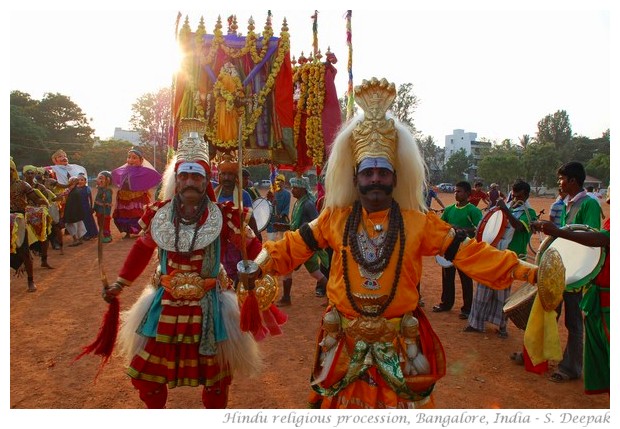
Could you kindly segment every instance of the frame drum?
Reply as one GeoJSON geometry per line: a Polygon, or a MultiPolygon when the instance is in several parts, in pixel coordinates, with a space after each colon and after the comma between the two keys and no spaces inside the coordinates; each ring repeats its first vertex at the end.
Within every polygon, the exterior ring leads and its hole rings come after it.
{"type": "Polygon", "coordinates": [[[26,231],[25,220],[24,215],[20,213],[10,213],[10,241],[11,253],[16,253],[17,249],[23,244],[25,236],[26,231]]]}
{"type": "Polygon", "coordinates": [[[476,239],[479,241],[483,241],[493,246],[496,246],[503,236],[508,223],[508,219],[502,210],[497,207],[487,212],[481,221],[476,232],[476,239]]]}
{"type": "Polygon", "coordinates": [[[262,232],[268,225],[273,213],[273,209],[272,205],[270,201],[264,198],[258,198],[252,202],[253,216],[256,222],[258,232],[262,232]]]}
{"type": "MultiPolygon", "coordinates": [[[[605,260],[605,252],[603,248],[586,246],[566,239],[549,236],[542,243],[536,258],[536,265],[540,264],[542,256],[548,248],[553,247],[559,252],[565,267],[565,289],[571,291],[579,288],[590,282],[600,271],[605,260]]],[[[596,230],[586,225],[578,224],[571,224],[561,228],[579,232],[594,232],[596,230]]]]}

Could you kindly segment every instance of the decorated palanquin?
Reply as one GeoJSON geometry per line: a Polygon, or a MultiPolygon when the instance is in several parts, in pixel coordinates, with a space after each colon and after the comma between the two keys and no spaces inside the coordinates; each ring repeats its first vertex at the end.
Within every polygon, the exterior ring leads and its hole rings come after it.
{"type": "Polygon", "coordinates": [[[181,138],[178,127],[182,118],[197,118],[206,120],[205,136],[213,150],[224,153],[237,152],[240,133],[243,144],[243,164],[271,163],[296,163],[296,152],[293,139],[293,94],[292,71],[289,48],[289,34],[285,18],[279,37],[273,37],[272,21],[269,13],[262,35],[257,35],[254,30],[254,21],[250,17],[247,36],[237,34],[237,22],[235,16],[228,17],[228,34],[223,33],[221,18],[217,20],[213,34],[207,34],[202,18],[196,31],[192,33],[187,19],[178,34],[178,43],[184,56],[181,69],[177,74],[173,93],[172,108],[174,120],[170,144],[175,150],[177,141],[181,138]]]}
{"type": "Polygon", "coordinates": [[[341,123],[341,114],[335,87],[335,57],[328,49],[326,62],[321,62],[320,52],[311,58],[292,62],[290,56],[290,41],[286,18],[284,18],[279,38],[274,36],[271,13],[268,13],[262,34],[256,34],[253,18],[249,18],[246,37],[238,33],[237,17],[233,15],[227,19],[227,32],[223,30],[222,20],[218,17],[213,33],[208,35],[202,17],[196,30],[192,31],[187,18],[176,36],[183,56],[182,65],[175,78],[172,103],[173,122],[169,142],[171,148],[176,149],[178,140],[183,137],[179,128],[181,119],[193,118],[206,120],[205,138],[209,141],[212,156],[223,153],[237,154],[241,134],[243,165],[269,163],[280,168],[302,172],[314,166],[322,167],[332,139],[341,123]]]}

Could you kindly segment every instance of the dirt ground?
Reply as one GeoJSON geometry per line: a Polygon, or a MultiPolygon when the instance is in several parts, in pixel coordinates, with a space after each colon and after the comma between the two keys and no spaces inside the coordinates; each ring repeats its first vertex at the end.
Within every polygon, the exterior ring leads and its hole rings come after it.
{"type": "MultiPolygon", "coordinates": [[[[10,278],[10,409],[131,409],[144,407],[126,375],[123,360],[117,356],[112,358],[95,383],[94,379],[99,363],[99,357],[89,356],[73,362],[84,346],[94,340],[107,305],[101,298],[97,259],[97,244],[94,240],[77,247],[65,247],[64,255],[50,249],[49,263],[56,269],[48,270],[39,267],[39,261],[35,259],[35,280],[39,290],[33,294],[26,291],[26,278],[10,278]]],[[[439,302],[441,291],[441,269],[432,257],[424,260],[422,292],[428,317],[443,343],[447,359],[447,375],[436,384],[435,393],[436,407],[444,409],[606,409],[611,407],[609,395],[584,395],[582,380],[558,384],[549,381],[546,376],[529,373],[509,359],[510,353],[521,350],[523,333],[510,322],[506,340],[495,336],[494,325],[488,325],[485,334],[461,332],[466,322],[458,319],[458,309],[462,301],[458,282],[455,308],[451,312],[433,313],[430,308],[439,302]]],[[[230,393],[229,409],[305,409],[315,340],[324,306],[323,298],[315,298],[312,278],[303,269],[293,274],[292,306],[285,309],[289,317],[282,336],[267,338],[260,344],[268,366],[259,378],[251,380],[234,380],[230,393]]],[[[114,279],[134,239],[125,240],[113,227],[113,241],[105,246],[105,266],[109,279],[114,279]]],[[[199,388],[178,388],[169,392],[168,408],[202,408],[199,388]]],[[[155,259],[131,288],[126,289],[121,297],[121,310],[128,308],[137,298],[152,273],[155,259]]],[[[532,198],[531,202],[537,212],[544,208],[547,218],[551,199],[532,198]]],[[[453,203],[453,194],[439,194],[445,204],[453,203]]],[[[559,331],[564,342],[566,334],[561,318],[559,331]]],[[[603,203],[605,214],[609,217],[609,206],[603,203]]],[[[537,249],[537,238],[532,242],[537,249]]]]}

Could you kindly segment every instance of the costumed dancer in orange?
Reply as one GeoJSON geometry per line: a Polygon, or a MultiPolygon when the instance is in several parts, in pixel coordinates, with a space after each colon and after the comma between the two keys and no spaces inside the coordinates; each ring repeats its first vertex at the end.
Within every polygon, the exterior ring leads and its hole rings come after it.
{"type": "Polygon", "coordinates": [[[131,234],[139,234],[141,227],[138,222],[144,212],[144,208],[150,203],[151,199],[149,191],[160,183],[162,177],[147,160],[145,160],[140,150],[135,148],[128,151],[127,160],[126,164],[112,171],[112,180],[114,185],[118,187],[115,209],[112,216],[119,231],[125,234],[123,238],[130,238],[131,234]]]}
{"type": "Polygon", "coordinates": [[[205,408],[226,408],[229,386],[233,376],[253,376],[260,370],[262,363],[252,334],[240,331],[240,312],[236,294],[221,263],[222,240],[235,234],[228,221],[239,224],[239,213],[232,210],[232,205],[218,207],[210,181],[209,159],[207,145],[199,132],[191,130],[179,144],[177,154],[170,162],[164,174],[161,200],[149,205],[140,221],[145,231],[135,242],[128,255],[116,281],[103,289],[103,298],[109,303],[135,280],[149,263],[154,250],[158,251],[159,263],[151,282],[130,310],[122,314],[119,341],[129,361],[128,373],[141,398],[148,408],[162,408],[166,405],[168,388],[184,386],[203,386],[202,399],[205,408]]]}
{"type": "Polygon", "coordinates": [[[436,382],[446,374],[446,363],[443,348],[424,313],[418,306],[419,295],[416,287],[422,275],[422,256],[442,255],[473,278],[497,288],[507,288],[515,278],[536,282],[538,267],[519,260],[513,252],[502,252],[486,244],[469,239],[426,208],[422,193],[425,167],[416,142],[406,126],[385,116],[396,95],[395,84],[373,78],[356,88],[355,100],[365,112],[343,128],[335,139],[325,173],[326,192],[324,208],[316,220],[284,235],[282,240],[263,243],[263,250],[255,260],[258,266],[256,279],[266,274],[285,274],[303,263],[319,249],[329,247],[334,249],[327,289],[328,303],[317,340],[311,378],[310,406],[320,408],[430,408],[434,406],[432,393],[436,382]]]}

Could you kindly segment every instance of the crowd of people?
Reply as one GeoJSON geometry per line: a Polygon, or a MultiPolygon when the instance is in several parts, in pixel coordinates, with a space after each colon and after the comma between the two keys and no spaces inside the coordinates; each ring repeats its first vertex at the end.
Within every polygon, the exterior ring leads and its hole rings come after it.
{"type": "MultiPolygon", "coordinates": [[[[70,163],[63,150],[52,155],[52,167],[23,166],[23,180],[11,159],[11,231],[22,223],[28,230],[21,242],[11,233],[11,267],[28,272],[28,292],[36,291],[32,267],[32,250],[41,256],[41,266],[51,270],[49,246],[63,253],[63,235],[71,236],[71,248],[97,237],[104,243],[112,242],[111,220],[124,238],[136,238],[114,282],[102,289],[103,300],[114,304],[142,273],[156,253],[158,264],[151,283],[127,313],[120,330],[120,345],[128,361],[127,373],[147,408],[165,408],[169,389],[181,386],[202,386],[202,402],[206,408],[226,408],[232,378],[256,375],[262,368],[260,341],[270,334],[279,335],[287,317],[278,307],[292,306],[292,273],[303,265],[316,282],[315,295],[326,300],[316,344],[316,358],[310,369],[309,403],[316,408],[433,408],[436,382],[446,375],[446,357],[440,340],[421,307],[420,283],[423,257],[441,256],[448,264],[442,268],[441,302],[432,307],[432,312],[450,312],[455,303],[455,273],[459,273],[463,301],[458,314],[467,333],[485,332],[487,322],[496,325],[499,338],[507,338],[507,320],[503,309],[515,280],[536,285],[544,273],[526,258],[533,231],[605,249],[607,259],[599,274],[590,282],[565,290],[555,314],[563,312],[569,340],[550,381],[563,382],[583,378],[587,393],[609,393],[609,217],[601,230],[602,207],[584,190],[585,170],[579,162],[569,162],[557,169],[559,192],[548,221],[539,218],[529,204],[530,184],[515,179],[508,199],[494,182],[486,193],[481,182],[458,181],[454,194],[455,203],[446,205],[426,182],[424,162],[411,131],[387,113],[396,95],[395,85],[372,78],[356,88],[356,100],[363,112],[345,125],[334,140],[324,173],[324,191],[319,204],[307,178],[278,176],[266,195],[273,212],[264,237],[252,215],[252,202],[263,196],[252,184],[248,169],[239,184],[239,162],[223,155],[215,176],[208,143],[197,130],[185,135],[162,177],[135,147],[129,151],[124,166],[97,174],[94,198],[85,168],[70,163]],[[501,211],[506,227],[492,244],[477,237],[484,222],[483,211],[501,211]],[[592,229],[587,233],[573,233],[566,225],[585,224],[592,229]],[[263,301],[282,279],[282,294],[263,301]],[[442,210],[431,209],[435,200],[442,210]]],[[[528,334],[526,329],[523,352],[514,354],[522,362],[533,358],[527,354],[528,334]]]]}

